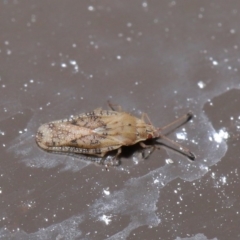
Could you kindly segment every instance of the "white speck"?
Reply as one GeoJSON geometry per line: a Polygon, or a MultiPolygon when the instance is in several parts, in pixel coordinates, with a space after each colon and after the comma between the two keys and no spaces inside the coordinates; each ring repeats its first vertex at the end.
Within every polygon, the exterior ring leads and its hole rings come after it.
{"type": "Polygon", "coordinates": [[[203,81],[199,81],[198,84],[199,88],[203,89],[203,87],[204,89],[206,85],[203,81]]]}
{"type": "Polygon", "coordinates": [[[0,133],[3,137],[5,134],[5,132],[1,131],[0,132],[0,133]]]}
{"type": "Polygon", "coordinates": [[[48,222],[48,219],[47,218],[43,219],[47,222],[48,222]]]}
{"type": "Polygon", "coordinates": [[[2,87],[3,88],[5,88],[7,86],[3,84],[2,87]]]}
{"type": "Polygon", "coordinates": [[[132,38],[131,37],[127,37],[126,40],[130,42],[132,41],[132,38]]]}
{"type": "Polygon", "coordinates": [[[158,179],[154,179],[153,183],[155,184],[159,183],[159,180],[158,179]]]}
{"type": "Polygon", "coordinates": [[[111,218],[111,214],[110,216],[104,215],[100,217],[100,220],[104,222],[105,222],[106,225],[110,225],[108,224],[112,221],[111,218]]]}
{"type": "Polygon", "coordinates": [[[32,79],[28,81],[31,83],[33,83],[35,81],[32,79]]]}
{"type": "Polygon", "coordinates": [[[92,6],[88,6],[88,10],[90,11],[94,11],[96,9],[92,6]]]}
{"type": "Polygon", "coordinates": [[[172,1],[169,3],[169,7],[174,7],[176,5],[176,1],[172,1]]]}
{"type": "Polygon", "coordinates": [[[67,66],[67,64],[66,63],[62,63],[61,66],[61,67],[66,68],[67,66]]]}
{"type": "Polygon", "coordinates": [[[105,195],[110,195],[110,191],[108,189],[104,189],[103,192],[105,195]]]}
{"type": "Polygon", "coordinates": [[[202,19],[203,17],[202,13],[201,15],[200,13],[198,16],[199,19],[202,19]]]}
{"type": "Polygon", "coordinates": [[[3,42],[6,44],[4,45],[9,45],[9,42],[7,41],[3,42]]]}
{"type": "Polygon", "coordinates": [[[212,172],[211,176],[214,180],[216,176],[214,172],[212,172]]]}
{"type": "Polygon", "coordinates": [[[136,165],[139,164],[139,160],[136,156],[132,156],[134,157],[132,158],[135,165],[136,163],[136,165]]]}
{"type": "Polygon", "coordinates": [[[139,85],[139,83],[137,82],[135,82],[135,85],[139,85]]]}
{"type": "Polygon", "coordinates": [[[116,57],[119,61],[121,58],[121,56],[119,55],[116,57]]]}
{"type": "Polygon", "coordinates": [[[3,147],[6,147],[5,143],[4,145],[3,143],[3,147]]]}
{"type": "Polygon", "coordinates": [[[218,65],[218,62],[214,60],[213,62],[212,60],[213,65],[216,65],[214,66],[218,65]]]}
{"type": "Polygon", "coordinates": [[[75,48],[78,46],[74,43],[73,45],[72,43],[72,47],[75,48]]]}
{"type": "Polygon", "coordinates": [[[236,30],[235,29],[231,29],[230,32],[231,34],[235,34],[236,32],[236,30]]]}
{"type": "Polygon", "coordinates": [[[31,22],[34,23],[36,22],[36,15],[31,15],[31,22]]]}
{"type": "Polygon", "coordinates": [[[227,178],[224,176],[223,175],[220,179],[220,180],[224,186],[227,182],[227,178]]]}
{"type": "Polygon", "coordinates": [[[24,87],[27,87],[28,85],[29,84],[24,84],[24,87]]]}
{"type": "Polygon", "coordinates": [[[176,137],[179,139],[184,140],[186,140],[187,136],[188,135],[184,132],[180,132],[182,133],[176,133],[176,137]]]}
{"type": "Polygon", "coordinates": [[[166,164],[172,164],[173,162],[173,160],[171,159],[167,159],[165,160],[166,164]]]}
{"type": "MultiPolygon", "coordinates": [[[[200,167],[201,170],[209,171],[209,170],[208,166],[204,165],[201,164],[200,167]]],[[[206,161],[207,160],[203,161],[206,162],[206,161]]]]}
{"type": "Polygon", "coordinates": [[[7,50],[7,55],[11,55],[12,51],[8,49],[7,50]]]}
{"type": "Polygon", "coordinates": [[[78,63],[74,60],[71,60],[69,61],[71,65],[76,65],[78,63]]]}
{"type": "Polygon", "coordinates": [[[143,2],[142,5],[142,6],[146,8],[147,6],[148,8],[148,3],[147,2],[143,2]]]}
{"type": "Polygon", "coordinates": [[[128,24],[127,22],[127,27],[132,27],[132,23],[130,21],[128,24]]]}
{"type": "Polygon", "coordinates": [[[219,129],[221,130],[217,133],[214,133],[213,136],[214,140],[218,143],[221,143],[223,139],[227,139],[229,137],[229,133],[224,129],[219,129]]]}

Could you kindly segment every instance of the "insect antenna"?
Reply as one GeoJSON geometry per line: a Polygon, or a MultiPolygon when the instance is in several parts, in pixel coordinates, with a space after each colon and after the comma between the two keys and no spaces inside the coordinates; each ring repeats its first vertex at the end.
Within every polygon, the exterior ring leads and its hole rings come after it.
{"type": "Polygon", "coordinates": [[[175,129],[181,126],[193,118],[193,114],[190,112],[186,114],[181,117],[180,117],[174,121],[169,124],[164,126],[165,127],[159,128],[160,135],[161,134],[163,133],[163,131],[169,133],[175,129]]]}
{"type": "Polygon", "coordinates": [[[164,134],[168,134],[172,132],[175,129],[181,126],[185,123],[192,119],[193,115],[190,111],[189,113],[186,114],[167,125],[161,128],[159,128],[159,138],[160,138],[166,141],[167,144],[162,144],[186,156],[191,160],[193,160],[195,159],[195,155],[188,149],[182,146],[181,145],[165,136],[164,134]]]}
{"type": "Polygon", "coordinates": [[[166,141],[166,143],[160,143],[168,147],[169,148],[174,150],[186,156],[191,160],[195,160],[195,156],[190,150],[186,148],[174,141],[170,139],[164,135],[161,135],[158,137],[166,141]]]}

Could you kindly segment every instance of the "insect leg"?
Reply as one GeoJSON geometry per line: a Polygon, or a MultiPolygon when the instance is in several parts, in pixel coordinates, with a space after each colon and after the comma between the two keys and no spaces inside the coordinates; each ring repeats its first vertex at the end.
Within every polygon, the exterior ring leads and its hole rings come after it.
{"type": "Polygon", "coordinates": [[[150,119],[146,113],[142,113],[141,119],[144,121],[144,118],[147,120],[148,124],[152,125],[151,121],[150,120],[150,119]]]}
{"type": "Polygon", "coordinates": [[[118,166],[119,164],[119,159],[118,158],[122,151],[122,150],[121,146],[119,149],[118,147],[118,150],[116,154],[113,159],[113,161],[117,163],[118,166]]]}
{"type": "Polygon", "coordinates": [[[108,158],[104,159],[102,163],[105,165],[105,166],[107,170],[109,166],[117,166],[121,163],[120,162],[119,158],[118,158],[122,151],[121,147],[119,148],[118,149],[118,150],[116,154],[113,158],[109,159],[108,158]]]}
{"type": "Polygon", "coordinates": [[[119,105],[113,104],[109,101],[111,100],[109,100],[107,101],[109,106],[111,110],[115,111],[122,112],[122,107],[119,105]],[[114,107],[115,105],[116,107],[117,108],[114,107]]]}
{"type": "Polygon", "coordinates": [[[147,145],[143,142],[141,142],[139,143],[142,148],[147,149],[145,148],[150,148],[150,150],[148,154],[146,156],[144,151],[143,158],[146,159],[157,149],[159,149],[161,148],[155,145],[147,145]]]}

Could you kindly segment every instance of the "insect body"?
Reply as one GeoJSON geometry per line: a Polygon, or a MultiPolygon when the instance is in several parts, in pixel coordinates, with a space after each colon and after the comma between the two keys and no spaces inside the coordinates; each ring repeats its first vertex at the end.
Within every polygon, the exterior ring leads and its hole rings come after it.
{"type": "MultiPolygon", "coordinates": [[[[146,115],[142,115],[142,119],[137,118],[125,112],[119,111],[115,111],[111,106],[112,110],[107,110],[97,109],[91,112],[72,117],[68,119],[55,121],[41,125],[38,130],[36,138],[36,141],[40,147],[48,151],[64,152],[79,153],[104,157],[107,152],[118,149],[115,159],[121,152],[121,147],[133,145],[139,142],[142,147],[151,147],[144,144],[143,141],[150,139],[164,138],[175,146],[181,147],[179,151],[186,155],[193,160],[194,156],[191,152],[177,144],[161,134],[161,129],[155,128],[151,123],[147,123],[143,120],[146,115]]],[[[187,121],[191,116],[188,114],[173,123],[175,123],[180,120],[187,121]]]]}

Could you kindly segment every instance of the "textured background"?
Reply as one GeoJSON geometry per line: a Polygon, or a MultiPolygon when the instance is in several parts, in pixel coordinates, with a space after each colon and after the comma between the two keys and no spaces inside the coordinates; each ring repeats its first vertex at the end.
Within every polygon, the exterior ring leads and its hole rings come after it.
{"type": "Polygon", "coordinates": [[[62,0],[21,2],[16,0],[5,0],[0,2],[0,202],[0,239],[102,239],[227,240],[240,239],[240,205],[239,178],[240,86],[239,72],[240,68],[240,2],[236,0],[137,1],[95,0],[90,1],[62,0]],[[142,111],[147,113],[154,125],[161,127],[190,110],[196,117],[190,122],[168,136],[192,150],[198,158],[191,164],[185,157],[164,148],[156,152],[145,162],[140,159],[138,150],[122,158],[122,166],[107,171],[102,167],[73,156],[46,153],[36,146],[34,137],[38,128],[42,123],[64,118],[100,107],[106,108],[108,98],[139,117],[142,111]]]}

